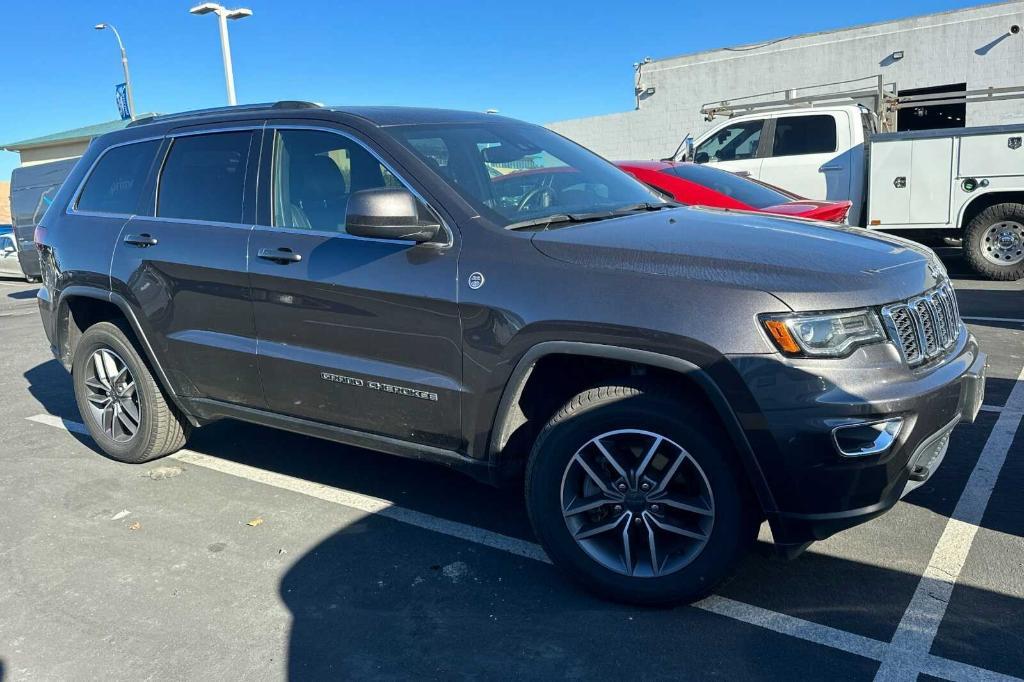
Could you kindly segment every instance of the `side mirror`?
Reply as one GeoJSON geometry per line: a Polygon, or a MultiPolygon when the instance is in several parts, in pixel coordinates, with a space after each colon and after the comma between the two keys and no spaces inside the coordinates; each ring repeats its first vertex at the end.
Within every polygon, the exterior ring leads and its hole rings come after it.
{"type": "Polygon", "coordinates": [[[403,188],[378,188],[358,191],[351,194],[347,205],[345,229],[349,234],[365,237],[396,240],[410,240],[420,243],[432,240],[440,229],[440,224],[430,216],[425,220],[420,218],[420,204],[412,193],[403,188]]]}
{"type": "Polygon", "coordinates": [[[693,159],[695,163],[700,164],[709,162],[710,158],[707,152],[698,152],[693,159]]]}
{"type": "Polygon", "coordinates": [[[692,136],[687,136],[683,142],[683,149],[680,161],[691,161],[694,157],[694,140],[692,136]]]}
{"type": "Polygon", "coordinates": [[[15,253],[15,249],[13,245],[8,245],[3,248],[3,253],[8,255],[11,254],[15,253]]]}

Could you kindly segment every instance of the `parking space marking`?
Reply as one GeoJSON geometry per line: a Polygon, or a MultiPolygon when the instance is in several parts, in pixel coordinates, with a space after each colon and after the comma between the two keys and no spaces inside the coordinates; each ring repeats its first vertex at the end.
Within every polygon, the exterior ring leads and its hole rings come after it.
{"type": "Polygon", "coordinates": [[[1022,369],[1001,412],[985,443],[975,466],[937,544],[927,567],[892,639],[892,646],[876,675],[876,681],[915,680],[924,660],[930,651],[955,585],[963,568],[1001,470],[1021,423],[1024,410],[1024,369],[1022,369]]]}
{"type": "MultiPolygon", "coordinates": [[[[182,450],[169,457],[179,461],[333,503],[468,541],[532,560],[550,564],[550,560],[538,544],[398,506],[390,501],[339,488],[313,482],[188,450],[182,450]]],[[[891,659],[900,664],[903,652],[892,653],[893,644],[716,595],[690,605],[698,609],[781,634],[885,663],[891,659]]],[[[914,654],[915,678],[918,671],[952,680],[980,680],[988,682],[1024,682],[1020,679],[926,653],[922,656],[914,654]]],[[[47,414],[28,417],[29,421],[80,434],[89,435],[84,424],[47,414]]]]}

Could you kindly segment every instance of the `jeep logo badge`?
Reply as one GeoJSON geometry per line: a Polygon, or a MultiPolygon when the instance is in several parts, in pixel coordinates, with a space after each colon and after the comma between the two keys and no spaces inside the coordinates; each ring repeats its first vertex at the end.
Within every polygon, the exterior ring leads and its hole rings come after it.
{"type": "Polygon", "coordinates": [[[1015,150],[1022,146],[1022,138],[1019,136],[1014,136],[1008,138],[1007,144],[1010,149],[1015,150]]]}
{"type": "Polygon", "coordinates": [[[480,288],[484,285],[485,279],[483,274],[479,272],[473,272],[468,279],[468,285],[471,289],[475,290],[480,288]]]}

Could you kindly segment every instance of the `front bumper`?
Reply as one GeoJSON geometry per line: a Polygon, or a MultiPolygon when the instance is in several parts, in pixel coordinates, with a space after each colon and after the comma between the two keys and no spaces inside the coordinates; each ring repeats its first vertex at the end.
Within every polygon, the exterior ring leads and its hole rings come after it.
{"type": "Polygon", "coordinates": [[[812,361],[785,363],[765,359],[734,361],[760,408],[757,420],[775,447],[755,453],[777,507],[767,512],[776,543],[795,546],[822,539],[876,517],[891,508],[902,497],[929,480],[944,459],[953,428],[960,422],[973,422],[984,397],[986,357],[978,348],[975,339],[964,329],[956,350],[933,367],[911,370],[898,362],[894,348],[886,344],[861,349],[845,361],[812,361]],[[883,452],[848,458],[838,451],[832,433],[837,426],[873,421],[900,416],[904,424],[893,444],[883,452]]]}

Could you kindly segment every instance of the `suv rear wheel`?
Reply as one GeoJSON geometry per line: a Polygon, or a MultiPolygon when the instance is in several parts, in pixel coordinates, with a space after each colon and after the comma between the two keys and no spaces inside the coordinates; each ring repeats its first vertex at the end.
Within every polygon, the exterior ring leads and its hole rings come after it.
{"type": "Polygon", "coordinates": [[[729,575],[755,538],[759,519],[753,498],[725,435],[706,411],[689,407],[671,395],[632,386],[602,386],[578,394],[549,421],[536,442],[527,467],[526,494],[529,516],[539,540],[552,559],[587,587],[603,595],[629,603],[654,604],[696,600],[704,596],[729,575]]]}
{"type": "Polygon", "coordinates": [[[79,341],[74,354],[72,373],[77,404],[89,433],[104,452],[114,460],[129,463],[142,463],[171,453],[184,446],[190,426],[167,401],[149,369],[122,327],[110,322],[100,322],[87,329],[79,341]]]}

